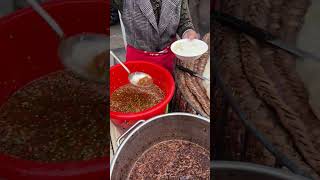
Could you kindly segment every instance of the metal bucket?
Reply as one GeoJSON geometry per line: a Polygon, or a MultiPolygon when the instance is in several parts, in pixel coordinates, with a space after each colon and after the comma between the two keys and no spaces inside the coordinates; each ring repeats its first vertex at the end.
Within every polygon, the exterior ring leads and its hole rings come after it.
{"type": "Polygon", "coordinates": [[[126,179],[130,172],[134,164],[143,153],[144,152],[153,145],[166,140],[171,140],[176,139],[189,141],[199,145],[208,150],[210,150],[210,123],[209,119],[194,115],[186,113],[169,113],[171,114],[166,114],[155,117],[147,121],[138,121],[138,123],[130,129],[128,131],[129,135],[125,134],[120,137],[118,141],[120,145],[111,163],[110,174],[110,178],[113,180],[126,179]],[[121,140],[124,138],[126,139],[121,143],[121,140]]]}

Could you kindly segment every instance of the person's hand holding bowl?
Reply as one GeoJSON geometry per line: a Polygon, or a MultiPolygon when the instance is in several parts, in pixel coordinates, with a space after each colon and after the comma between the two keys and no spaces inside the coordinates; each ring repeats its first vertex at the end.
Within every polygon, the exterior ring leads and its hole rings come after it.
{"type": "Polygon", "coordinates": [[[195,39],[199,39],[199,37],[197,33],[193,30],[191,29],[189,29],[185,31],[182,36],[182,39],[188,39],[192,40],[195,39]]]}

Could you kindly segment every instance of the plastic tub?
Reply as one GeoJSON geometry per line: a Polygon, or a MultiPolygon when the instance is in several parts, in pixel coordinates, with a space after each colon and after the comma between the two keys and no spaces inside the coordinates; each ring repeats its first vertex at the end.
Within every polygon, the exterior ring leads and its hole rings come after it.
{"type": "MultiPolygon", "coordinates": [[[[119,127],[126,129],[133,125],[139,120],[146,120],[158,115],[166,113],[165,112],[168,104],[172,98],[174,93],[175,87],[174,79],[173,78],[169,71],[162,67],[158,65],[151,63],[143,61],[134,61],[130,62],[126,62],[125,65],[129,68],[132,73],[137,71],[144,72],[150,75],[153,79],[154,83],[160,87],[165,94],[165,97],[162,102],[153,107],[141,112],[137,113],[130,113],[110,112],[110,116],[113,123],[119,127]]],[[[120,64],[113,66],[110,70],[110,95],[118,88],[129,83],[128,78],[128,74],[120,64]]]]}
{"type": "MultiPolygon", "coordinates": [[[[56,35],[40,17],[30,9],[23,9],[0,19],[0,47],[1,51],[0,72],[0,104],[4,103],[11,94],[29,82],[40,77],[63,68],[58,58],[57,50],[59,43],[59,39],[56,35]]],[[[14,158],[6,155],[0,154],[0,179],[19,180],[42,180],[65,179],[67,180],[108,179],[109,175],[109,157],[102,158],[89,161],[70,162],[60,163],[41,163],[14,158]]],[[[108,34],[107,23],[109,17],[108,12],[109,1],[101,0],[53,0],[43,6],[49,11],[65,31],[66,35],[71,35],[83,32],[91,32],[108,34]]]]}

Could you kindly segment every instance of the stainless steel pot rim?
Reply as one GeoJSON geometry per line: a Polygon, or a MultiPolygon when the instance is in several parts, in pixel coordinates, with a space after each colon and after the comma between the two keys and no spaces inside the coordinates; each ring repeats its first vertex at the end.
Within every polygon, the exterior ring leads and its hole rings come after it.
{"type": "Polygon", "coordinates": [[[215,171],[222,170],[234,170],[248,172],[254,172],[266,175],[268,175],[276,177],[281,177],[282,179],[299,180],[310,180],[306,178],[301,176],[274,168],[266,166],[246,162],[230,161],[211,161],[211,169],[212,171],[217,170],[215,171]]]}
{"type": "Polygon", "coordinates": [[[115,161],[119,155],[123,147],[130,138],[131,137],[137,132],[140,128],[141,127],[158,119],[163,117],[172,116],[177,116],[177,115],[193,117],[198,118],[198,119],[206,122],[210,124],[210,120],[209,119],[202,116],[192,114],[188,113],[177,112],[175,113],[170,113],[157,116],[153,117],[154,118],[149,119],[143,123],[139,125],[133,130],[128,135],[118,148],[111,162],[110,167],[110,180],[111,178],[111,177],[115,163],[115,161]]]}

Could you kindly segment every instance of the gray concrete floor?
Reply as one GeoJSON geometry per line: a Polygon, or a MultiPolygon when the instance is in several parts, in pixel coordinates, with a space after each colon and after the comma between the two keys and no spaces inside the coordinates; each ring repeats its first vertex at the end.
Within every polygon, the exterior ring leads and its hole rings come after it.
{"type": "Polygon", "coordinates": [[[0,17],[1,17],[10,13],[14,10],[14,1],[12,0],[0,0],[0,17]]]}
{"type": "Polygon", "coordinates": [[[124,43],[122,35],[122,33],[120,25],[121,24],[117,24],[110,27],[110,48],[120,59],[124,61],[125,59],[125,50],[124,43]]]}

